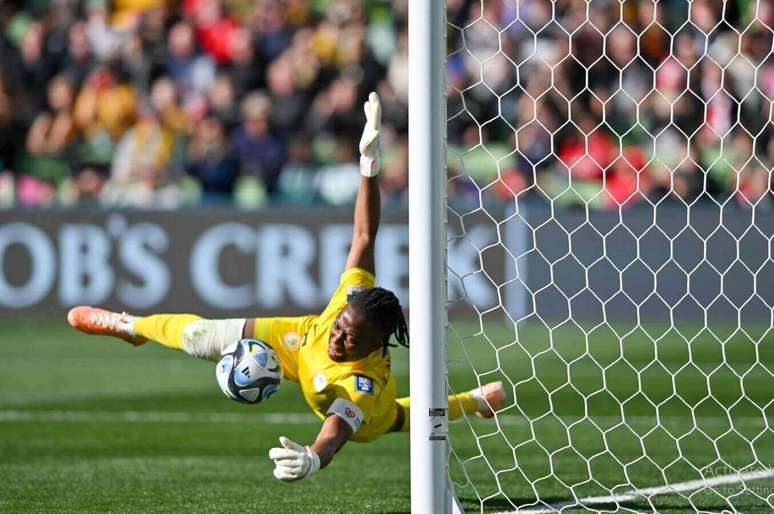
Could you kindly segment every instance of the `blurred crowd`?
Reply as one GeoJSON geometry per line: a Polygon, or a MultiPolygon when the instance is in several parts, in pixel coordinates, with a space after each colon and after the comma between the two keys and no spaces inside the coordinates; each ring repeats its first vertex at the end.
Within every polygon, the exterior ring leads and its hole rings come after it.
{"type": "Polygon", "coordinates": [[[275,202],[344,204],[352,201],[358,184],[357,145],[364,118],[361,104],[371,90],[379,90],[384,102],[383,168],[385,196],[399,203],[405,194],[407,170],[406,97],[396,94],[397,87],[405,94],[405,73],[398,69],[395,80],[387,80],[391,69],[406,64],[396,43],[406,28],[405,9],[394,9],[387,1],[366,5],[356,0],[311,1],[307,0],[187,0],[174,4],[160,0],[33,0],[16,4],[0,4],[1,55],[0,92],[0,204],[26,206],[88,204],[124,207],[170,208],[193,204],[236,204],[249,208],[275,202]]]}
{"type": "Polygon", "coordinates": [[[613,208],[644,202],[728,201],[747,207],[772,205],[774,65],[772,50],[774,2],[750,0],[696,0],[628,1],[606,0],[549,2],[540,0],[469,2],[450,0],[449,23],[453,26],[449,39],[449,118],[450,168],[467,172],[451,179],[456,193],[466,190],[475,204],[481,182],[505,198],[531,194],[551,198],[555,205],[585,204],[596,208],[613,208]],[[494,167],[500,180],[489,181],[494,167]]]}
{"type": "MultiPolygon", "coordinates": [[[[358,188],[357,145],[363,121],[362,104],[370,90],[379,92],[383,106],[382,192],[386,206],[406,206],[408,177],[408,1],[306,0],[31,0],[0,3],[0,207],[89,205],[152,208],[223,204],[255,209],[268,204],[351,204],[358,188]]],[[[745,206],[772,201],[774,62],[772,55],[772,3],[749,0],[694,0],[689,11],[682,0],[640,1],[595,0],[589,4],[578,0],[534,0],[508,1],[448,0],[449,192],[453,203],[512,202],[514,197],[606,208],[651,201],[729,200],[745,206]]]]}

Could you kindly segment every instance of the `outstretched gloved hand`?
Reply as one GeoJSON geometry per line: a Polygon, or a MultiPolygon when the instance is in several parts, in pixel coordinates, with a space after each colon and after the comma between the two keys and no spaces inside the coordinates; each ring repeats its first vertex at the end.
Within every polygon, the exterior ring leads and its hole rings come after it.
{"type": "Polygon", "coordinates": [[[364,109],[366,117],[366,121],[360,141],[359,145],[360,155],[360,171],[363,176],[368,177],[373,177],[379,174],[380,168],[380,146],[381,108],[379,98],[375,92],[371,92],[368,100],[364,105],[364,109]]]}
{"type": "Polygon", "coordinates": [[[275,463],[274,475],[277,479],[288,482],[299,480],[305,478],[319,470],[320,466],[320,459],[316,452],[308,446],[303,446],[283,436],[279,440],[282,448],[272,448],[269,452],[269,456],[275,463]]]}

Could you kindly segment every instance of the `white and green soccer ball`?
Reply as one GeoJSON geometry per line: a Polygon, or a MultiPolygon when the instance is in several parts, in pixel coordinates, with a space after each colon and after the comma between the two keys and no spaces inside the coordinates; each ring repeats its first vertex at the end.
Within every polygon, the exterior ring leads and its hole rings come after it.
{"type": "Polygon", "coordinates": [[[282,371],[278,355],[266,342],[254,339],[243,339],[225,348],[216,367],[216,376],[218,384],[226,396],[242,403],[258,403],[265,400],[275,393],[282,379],[282,371]]]}

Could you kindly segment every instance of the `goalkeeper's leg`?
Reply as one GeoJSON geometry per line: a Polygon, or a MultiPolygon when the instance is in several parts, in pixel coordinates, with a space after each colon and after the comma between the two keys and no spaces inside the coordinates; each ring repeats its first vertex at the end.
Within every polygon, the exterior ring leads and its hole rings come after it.
{"type": "MultiPolygon", "coordinates": [[[[481,417],[489,418],[501,409],[506,396],[501,381],[488,383],[473,390],[448,396],[448,420],[454,420],[466,415],[475,414],[481,417]]],[[[395,431],[410,432],[410,397],[396,399],[398,406],[398,420],[401,426],[395,427],[395,431]]]]}
{"type": "Polygon", "coordinates": [[[124,313],[117,313],[87,306],[72,308],[68,315],[68,322],[75,328],[85,333],[118,337],[136,346],[144,343],[148,340],[153,340],[164,346],[181,350],[191,355],[212,360],[217,360],[225,347],[241,339],[246,319],[207,320],[192,314],[157,314],[146,317],[137,317],[124,313]]]}

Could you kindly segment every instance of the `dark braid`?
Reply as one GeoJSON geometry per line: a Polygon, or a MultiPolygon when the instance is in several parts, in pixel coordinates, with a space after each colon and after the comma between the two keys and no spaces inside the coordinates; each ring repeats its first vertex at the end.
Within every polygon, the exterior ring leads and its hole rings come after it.
{"type": "Polygon", "coordinates": [[[355,309],[363,313],[368,320],[385,333],[383,344],[383,355],[385,355],[389,346],[397,346],[390,343],[390,339],[393,334],[398,343],[405,347],[409,347],[408,328],[399,300],[391,291],[379,287],[375,287],[354,293],[348,302],[355,309]]]}

